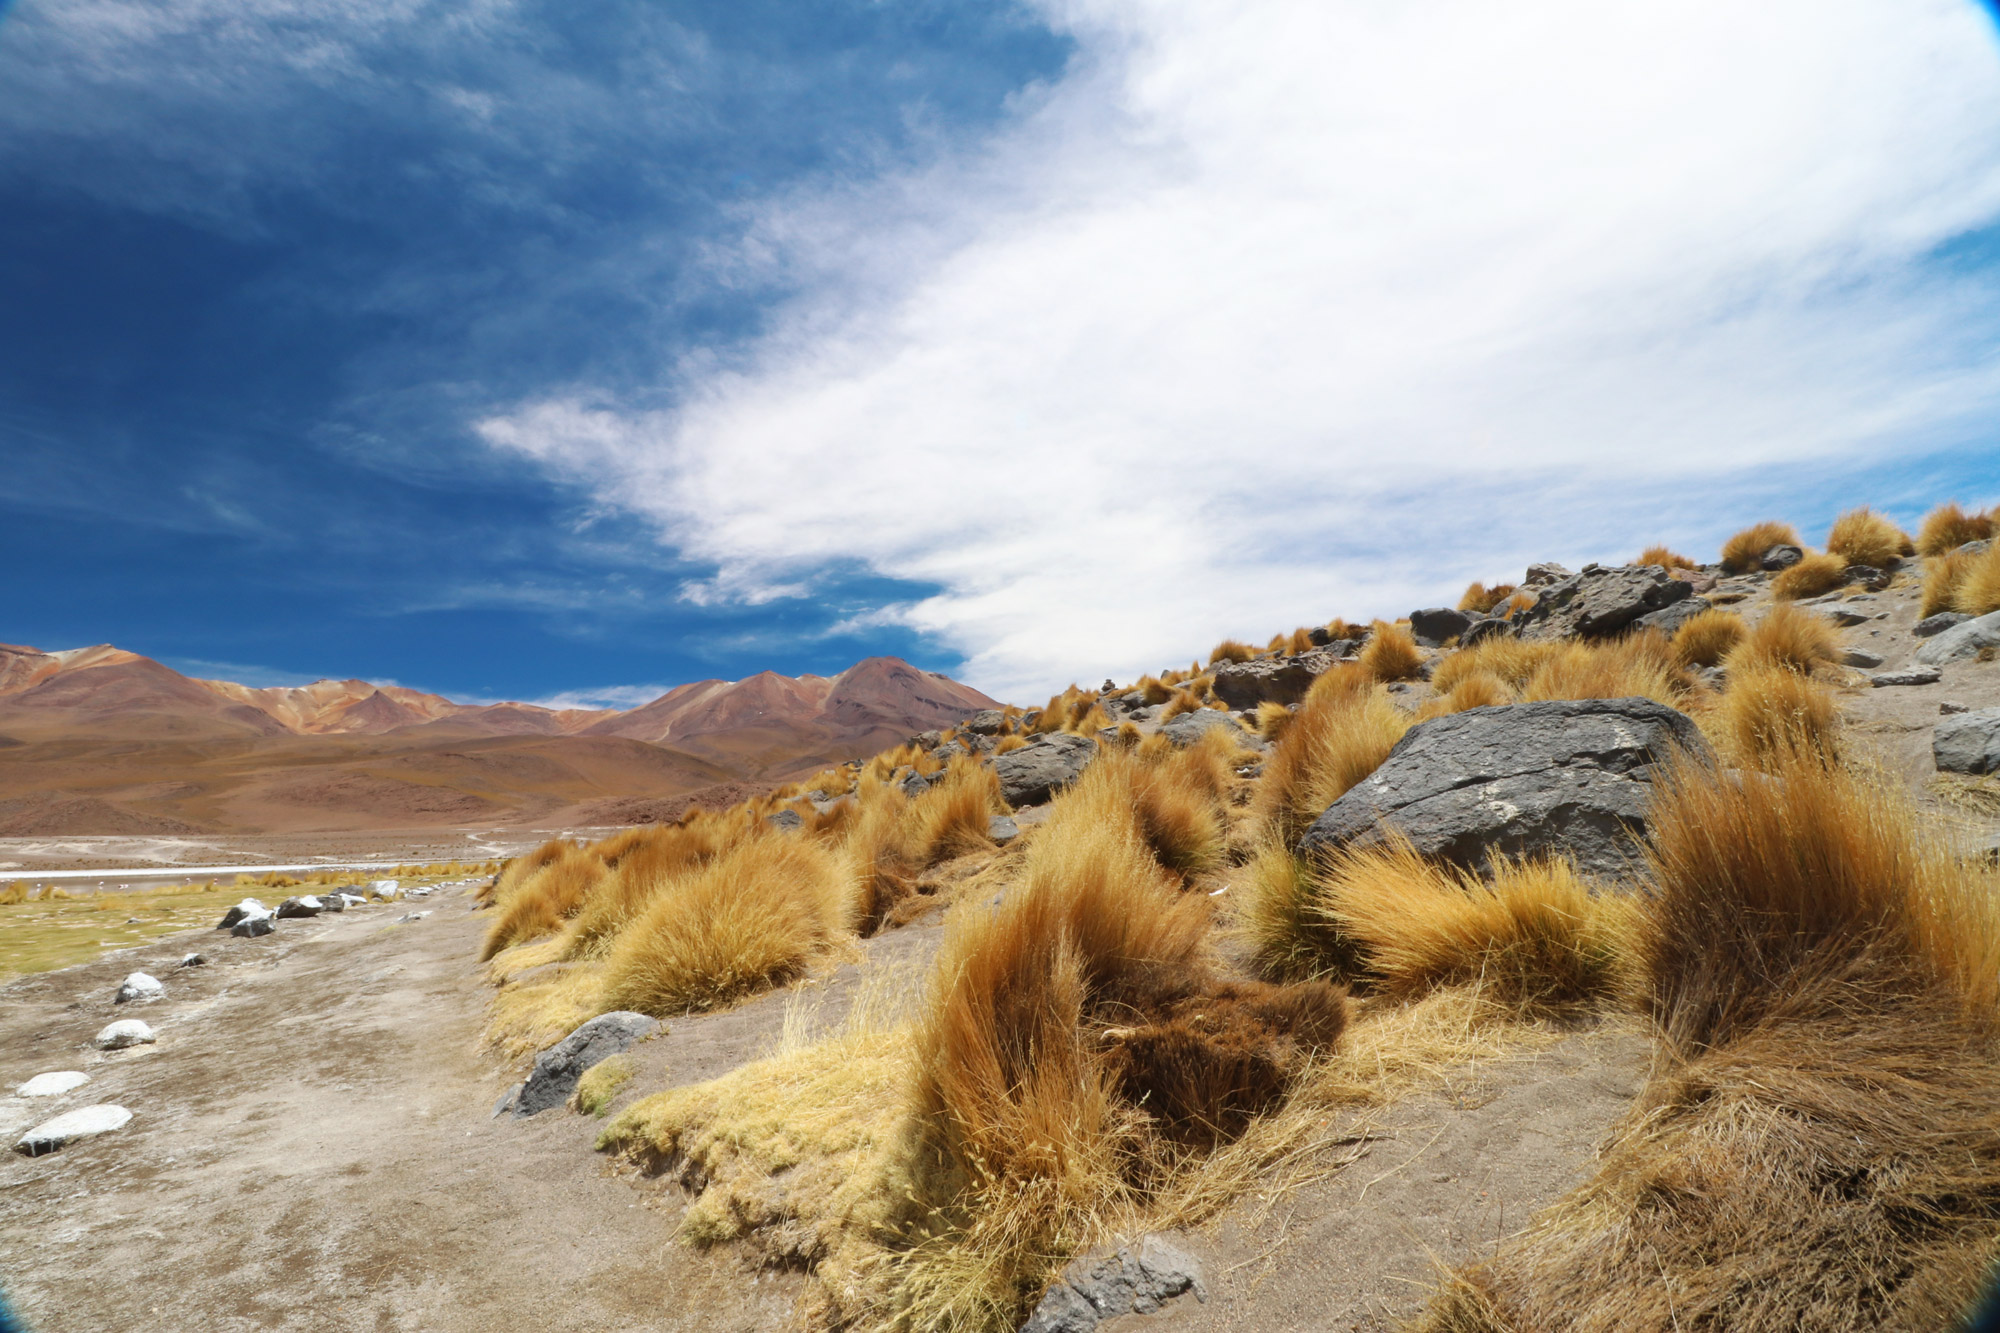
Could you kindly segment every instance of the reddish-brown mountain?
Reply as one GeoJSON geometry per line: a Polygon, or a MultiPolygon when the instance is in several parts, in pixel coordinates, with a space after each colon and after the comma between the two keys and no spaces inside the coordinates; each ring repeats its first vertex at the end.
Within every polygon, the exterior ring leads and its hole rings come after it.
{"type": "Polygon", "coordinates": [[[153,660],[106,645],[54,653],[0,644],[0,835],[156,831],[293,831],[570,821],[620,809],[658,811],[715,784],[775,782],[881,749],[918,730],[946,725],[994,702],[974,689],[892,658],[871,658],[833,677],[761,674],[736,682],[696,681],[632,711],[549,709],[526,703],[467,705],[403,687],[327,680],[301,687],[257,688],[187,677],[153,660]]]}

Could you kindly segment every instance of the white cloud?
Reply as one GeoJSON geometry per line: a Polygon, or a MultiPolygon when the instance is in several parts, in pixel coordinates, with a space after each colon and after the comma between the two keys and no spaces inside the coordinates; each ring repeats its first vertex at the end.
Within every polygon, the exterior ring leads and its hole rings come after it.
{"type": "MultiPolygon", "coordinates": [[[[661,685],[633,685],[629,686],[608,686],[567,691],[541,699],[530,701],[534,706],[558,710],[576,709],[587,710],[609,709],[628,710],[652,702],[668,692],[673,687],[661,685]]],[[[493,699],[480,702],[499,702],[493,699]]]]}
{"type": "Polygon", "coordinates": [[[1366,0],[1048,0],[1048,17],[1080,43],[1065,81],[1026,99],[998,136],[916,176],[830,186],[771,205],[720,270],[776,268],[807,282],[764,339],[740,354],[686,353],[661,370],[669,411],[575,394],[480,423],[484,436],[657,521],[665,540],[719,570],[702,594],[754,598],[837,565],[940,586],[903,616],[965,652],[971,682],[1006,697],[1166,664],[1227,634],[1263,633],[1332,614],[1402,612],[1472,575],[1501,576],[1533,558],[1614,558],[1666,535],[1698,547],[1746,517],[1732,487],[1757,469],[1809,463],[1809,479],[1883,451],[1952,445],[2000,397],[1994,272],[1935,260],[1936,248],[2000,216],[2000,62],[1989,22],[1970,0],[1697,0],[1669,7],[1552,0],[1524,5],[1366,0]]]}

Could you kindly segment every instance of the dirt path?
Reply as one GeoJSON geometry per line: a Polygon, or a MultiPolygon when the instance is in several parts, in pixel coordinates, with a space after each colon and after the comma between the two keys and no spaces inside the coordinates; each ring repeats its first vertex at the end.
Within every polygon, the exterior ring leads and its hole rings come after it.
{"type": "MultiPolygon", "coordinates": [[[[490,1108],[516,1071],[478,1053],[485,993],[471,961],[482,923],[460,894],[297,923],[262,941],[205,933],[0,987],[0,1088],[48,1070],[83,1069],[94,1081],[63,1098],[0,1097],[0,1125],[10,1143],[26,1125],[77,1106],[113,1101],[134,1112],[126,1129],[38,1159],[0,1157],[0,1276],[30,1327],[44,1333],[103,1333],[107,1330],[589,1330],[765,1329],[785,1324],[794,1284],[782,1275],[753,1280],[730,1259],[697,1257],[670,1240],[678,1197],[616,1175],[590,1147],[598,1123],[561,1110],[526,1120],[490,1118],[490,1108]],[[157,1046],[99,1057],[88,1042],[111,1019],[137,1016],[160,1032],[157,1046]],[[164,979],[169,998],[133,1011],[110,1002],[122,975],[138,968],[164,979]],[[208,967],[175,970],[188,947],[203,951],[208,967]],[[428,918],[400,924],[405,911],[429,908],[428,918]]],[[[782,995],[722,1016],[738,1053],[777,1029],[782,995]]],[[[713,1020],[693,1020],[648,1052],[648,1063],[672,1065],[672,1046],[698,1047],[713,1020]]]]}

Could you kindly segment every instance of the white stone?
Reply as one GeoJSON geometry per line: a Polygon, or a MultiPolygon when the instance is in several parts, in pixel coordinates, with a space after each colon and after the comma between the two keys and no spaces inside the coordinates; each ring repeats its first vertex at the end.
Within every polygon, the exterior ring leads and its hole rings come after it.
{"type": "Polygon", "coordinates": [[[61,1071],[38,1074],[17,1088],[18,1094],[25,1097],[38,1097],[60,1095],[90,1082],[89,1076],[81,1071],[61,1071]]]}
{"type": "Polygon", "coordinates": [[[370,882],[369,888],[371,892],[384,897],[392,897],[397,894],[399,887],[399,882],[392,879],[384,879],[370,882]]]}
{"type": "Polygon", "coordinates": [[[134,972],[124,979],[115,998],[115,1003],[151,1002],[163,998],[165,991],[164,985],[156,978],[144,972],[134,972]]]}
{"type": "Polygon", "coordinates": [[[398,921],[407,922],[417,921],[425,918],[431,913],[428,911],[419,911],[404,914],[398,921]]]}
{"type": "Polygon", "coordinates": [[[15,1151],[31,1156],[37,1156],[56,1151],[67,1144],[122,1128],[131,1118],[131,1113],[123,1107],[109,1104],[100,1104],[59,1115],[27,1131],[16,1143],[15,1151]]]}
{"type": "Polygon", "coordinates": [[[156,1035],[149,1025],[140,1020],[128,1019],[113,1022],[105,1027],[96,1035],[95,1043],[100,1049],[115,1050],[141,1044],[148,1044],[156,1041],[156,1035]]]}

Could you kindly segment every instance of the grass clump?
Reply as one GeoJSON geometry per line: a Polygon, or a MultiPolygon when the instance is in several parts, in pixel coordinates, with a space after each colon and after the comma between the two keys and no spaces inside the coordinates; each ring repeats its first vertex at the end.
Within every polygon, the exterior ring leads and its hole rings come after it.
{"type": "Polygon", "coordinates": [[[1800,561],[1776,575],[1770,583],[1773,598],[1784,601],[1820,596],[1843,585],[1846,578],[1847,562],[1837,556],[1815,552],[1807,552],[1800,561]]]}
{"type": "Polygon", "coordinates": [[[1292,707],[1269,700],[1259,702],[1256,712],[1256,730],[1258,735],[1266,741],[1275,742],[1282,738],[1294,715],[1292,707]]]}
{"type": "Polygon", "coordinates": [[[612,1056],[593,1065],[580,1076],[574,1096],[576,1108],[583,1114],[602,1116],[609,1108],[610,1104],[635,1075],[636,1068],[630,1056],[621,1054],[612,1056]]]}
{"type": "Polygon", "coordinates": [[[1486,615],[1515,592],[1515,584],[1499,584],[1489,587],[1476,581],[1469,585],[1459,600],[1456,609],[1486,615]]]}
{"type": "Polygon", "coordinates": [[[1374,622],[1368,641],[1358,656],[1359,665],[1378,681],[1387,682],[1414,679],[1421,675],[1423,658],[1409,631],[1403,627],[1379,620],[1374,622]]]}
{"type": "Polygon", "coordinates": [[[1375,770],[1413,722],[1411,716],[1397,709],[1364,666],[1346,665],[1332,668],[1317,678],[1267,759],[1253,802],[1253,812],[1264,838],[1289,847],[1330,804],[1375,770]]]}
{"type": "Polygon", "coordinates": [[[1695,570],[1699,567],[1693,560],[1674,552],[1662,543],[1645,548],[1633,563],[1642,566],[1658,566],[1669,570],[1676,569],[1695,570]]]}
{"type": "Polygon", "coordinates": [[[1241,663],[1253,660],[1258,656],[1257,650],[1250,645],[1234,639],[1221,641],[1210,653],[1207,660],[1210,666],[1225,662],[1241,663]]]}
{"type": "Polygon", "coordinates": [[[1760,665],[1731,670],[1722,698],[1702,720],[1712,743],[1739,766],[1764,770],[1802,750],[1831,758],[1839,753],[1839,710],[1831,692],[1809,677],[1780,666],[1760,665]]]}
{"type": "Polygon", "coordinates": [[[1654,630],[1596,643],[1565,642],[1554,646],[1520,688],[1522,701],[1644,697],[1675,707],[1691,685],[1674,657],[1669,640],[1654,630]]]}
{"type": "Polygon", "coordinates": [[[967,756],[954,759],[942,778],[912,800],[888,786],[875,789],[862,798],[859,814],[846,842],[859,886],[859,927],[865,935],[883,927],[898,904],[916,893],[918,874],[947,859],[994,848],[987,832],[992,815],[1006,812],[997,777],[990,768],[967,756]]]}
{"type": "Polygon", "coordinates": [[[1732,574],[1740,574],[1758,569],[1763,554],[1775,545],[1804,546],[1797,532],[1790,524],[1767,520],[1742,530],[1724,542],[1720,557],[1722,565],[1732,574]]]}
{"type": "Polygon", "coordinates": [[[1994,521],[1991,513],[1968,513],[1955,502],[1947,502],[1930,512],[1923,520],[1915,544],[1917,554],[1926,557],[1943,556],[1970,542],[1989,540],[1994,534],[1994,521]]]}
{"type": "Polygon", "coordinates": [[[1976,617],[2000,610],[2000,546],[1994,546],[1983,553],[1967,556],[1953,592],[1952,608],[1976,617]]]}
{"type": "Polygon", "coordinates": [[[1672,642],[1674,657],[1684,668],[1717,666],[1747,635],[1749,629],[1740,614],[1717,608],[1711,608],[1698,613],[1684,622],[1675,633],[1672,642]]]}
{"type": "Polygon", "coordinates": [[[1683,767],[1653,800],[1652,891],[1640,924],[1639,979],[1666,1053],[1650,1084],[1601,1152],[1596,1174],[1488,1260],[1457,1271],[1414,1327],[1430,1332],[1727,1329],[1740,1333],[1954,1328],[1983,1286],[2000,1230],[2000,1067],[1995,1042],[2000,943],[1992,885],[1953,859],[1945,840],[1923,834],[1900,792],[1798,753],[1769,778],[1740,784],[1683,767]]]}
{"type": "Polygon", "coordinates": [[[1794,607],[1779,605],[1774,607],[1725,655],[1724,662],[1729,672],[1762,667],[1776,667],[1807,674],[1836,661],[1840,652],[1834,627],[1824,618],[1794,607]]]}
{"type": "Polygon", "coordinates": [[[503,887],[495,896],[499,915],[488,930],[482,944],[480,959],[485,962],[514,944],[556,933],[581,910],[587,898],[608,874],[608,867],[592,851],[576,844],[564,843],[551,859],[544,860],[538,868],[516,880],[510,893],[503,887]]]}
{"type": "Polygon", "coordinates": [[[1912,541],[1896,524],[1865,506],[1842,514],[1833,523],[1827,539],[1826,551],[1850,566],[1859,565],[1882,569],[1892,566],[1906,553],[1915,553],[1912,541]]]}
{"type": "Polygon", "coordinates": [[[614,942],[603,965],[601,1011],[624,1009],[663,1016],[710,1008],[800,975],[851,932],[856,912],[856,892],[847,863],[836,853],[808,839],[769,834],[750,838],[657,898],[614,942]]]}

